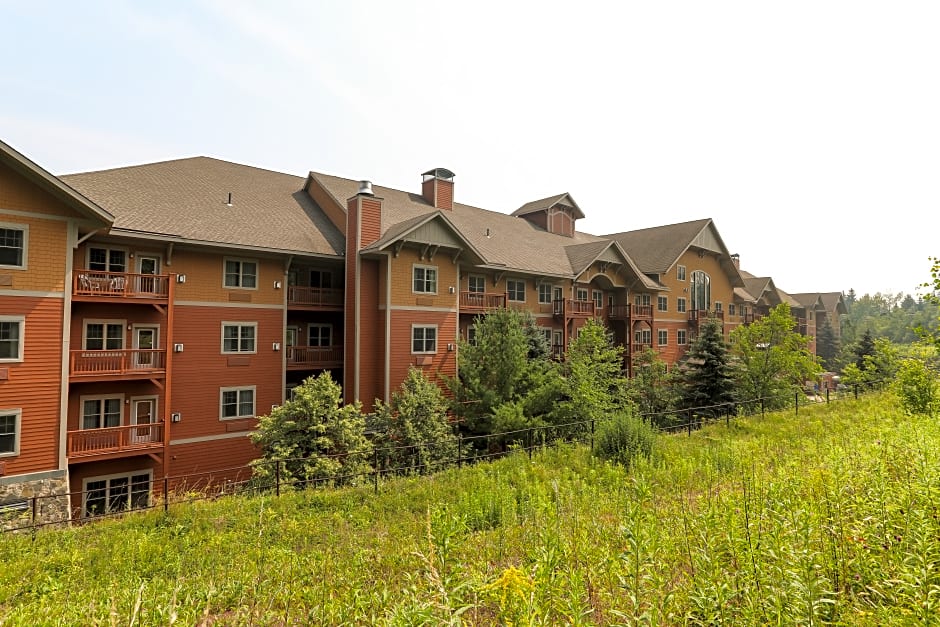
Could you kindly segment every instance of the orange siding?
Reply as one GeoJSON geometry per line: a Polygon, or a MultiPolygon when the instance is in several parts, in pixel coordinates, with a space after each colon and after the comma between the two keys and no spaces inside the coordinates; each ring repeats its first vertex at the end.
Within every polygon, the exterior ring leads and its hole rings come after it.
{"type": "MultiPolygon", "coordinates": [[[[268,413],[272,404],[280,404],[282,395],[282,353],[272,350],[273,343],[283,341],[283,312],[277,309],[183,306],[177,306],[173,342],[184,344],[184,352],[173,354],[173,371],[171,412],[181,412],[181,422],[170,424],[170,440],[212,435],[254,428],[254,420],[220,420],[220,387],[256,386],[255,403],[256,412],[260,415],[268,413]],[[221,321],[257,322],[256,353],[243,355],[222,355],[221,350],[221,321]]],[[[176,466],[171,462],[171,473],[176,473],[176,466]]]]}
{"type": "MultiPolygon", "coordinates": [[[[391,302],[393,306],[419,306],[453,308],[457,307],[458,268],[448,255],[436,255],[433,260],[421,259],[418,250],[403,248],[398,257],[391,258],[391,302]],[[437,294],[418,293],[414,292],[413,272],[415,265],[437,268],[437,294]],[[450,287],[454,287],[454,293],[450,293],[450,287]]],[[[497,288],[492,291],[502,291],[497,288]]]]}
{"type": "Polygon", "coordinates": [[[2,210],[4,205],[0,204],[0,223],[26,227],[28,231],[27,242],[27,261],[25,270],[12,268],[0,268],[0,275],[10,277],[12,285],[2,289],[25,290],[47,292],[64,292],[68,227],[68,221],[5,214],[2,210]]]}
{"type": "Polygon", "coordinates": [[[410,366],[419,364],[426,356],[412,354],[412,325],[417,324],[437,325],[437,352],[433,355],[427,355],[431,363],[419,366],[429,377],[440,382],[443,375],[456,376],[456,350],[448,352],[447,343],[456,344],[457,339],[457,314],[448,312],[393,311],[391,321],[391,338],[390,383],[391,391],[397,390],[406,376],[410,366]]]}
{"type": "Polygon", "coordinates": [[[260,456],[260,450],[245,436],[170,446],[171,466],[172,487],[178,489],[184,486],[195,489],[205,487],[207,483],[218,484],[225,481],[247,480],[251,473],[243,467],[260,456]]]}
{"type": "Polygon", "coordinates": [[[385,295],[380,295],[378,289],[381,264],[376,260],[362,259],[360,271],[361,288],[360,317],[360,345],[358,357],[360,366],[359,381],[359,398],[362,402],[365,411],[371,411],[376,398],[384,399],[385,312],[379,310],[379,303],[385,295]]]}
{"type": "Polygon", "coordinates": [[[361,222],[361,234],[360,247],[365,247],[379,239],[381,235],[381,227],[382,205],[381,200],[367,197],[361,197],[361,206],[360,210],[361,222]]]}
{"type": "Polygon", "coordinates": [[[70,490],[72,494],[73,515],[78,516],[81,508],[83,483],[85,479],[96,477],[137,472],[152,471],[154,493],[162,493],[163,466],[152,458],[147,456],[140,456],[106,461],[78,464],[69,467],[70,490]]]}
{"type": "Polygon", "coordinates": [[[332,196],[324,190],[319,183],[311,179],[306,187],[306,191],[314,201],[324,212],[333,224],[344,234],[346,233],[346,215],[342,208],[332,196]]]}
{"type": "MultiPolygon", "coordinates": [[[[28,181],[5,164],[0,163],[0,207],[11,210],[24,211],[74,218],[83,218],[86,217],[72,209],[38,186],[28,181]]],[[[62,255],[58,251],[56,255],[62,255]]]]}
{"type": "Polygon", "coordinates": [[[164,267],[164,271],[186,275],[186,283],[176,284],[176,301],[213,302],[249,302],[253,304],[263,304],[280,305],[284,303],[285,295],[284,259],[273,259],[254,256],[250,253],[240,254],[202,253],[183,249],[174,251],[171,265],[164,267]],[[237,259],[257,262],[257,289],[223,288],[224,270],[224,259],[237,259]],[[283,286],[279,289],[274,289],[274,281],[280,281],[283,286]]]}
{"type": "Polygon", "coordinates": [[[125,324],[124,347],[131,348],[133,340],[133,329],[128,327],[134,325],[150,325],[159,326],[159,344],[156,348],[166,349],[167,330],[166,325],[166,317],[151,306],[118,303],[76,302],[72,308],[70,335],[71,350],[78,350],[84,348],[83,343],[84,326],[87,321],[96,320],[122,320],[125,324]]]}
{"type": "Polygon", "coordinates": [[[80,429],[82,412],[81,397],[90,396],[123,396],[124,400],[122,411],[122,425],[130,424],[131,405],[129,404],[132,397],[157,397],[156,417],[162,420],[164,405],[163,392],[157,385],[147,379],[136,381],[116,381],[70,384],[67,414],[67,429],[71,431],[80,429]]]}
{"type": "Polygon", "coordinates": [[[0,363],[0,370],[6,370],[7,380],[0,380],[0,409],[22,409],[18,456],[0,458],[6,465],[6,474],[10,475],[49,470],[58,468],[58,458],[60,402],[63,300],[55,298],[0,297],[0,310],[4,315],[25,316],[24,332],[24,361],[19,363],[0,363]]]}

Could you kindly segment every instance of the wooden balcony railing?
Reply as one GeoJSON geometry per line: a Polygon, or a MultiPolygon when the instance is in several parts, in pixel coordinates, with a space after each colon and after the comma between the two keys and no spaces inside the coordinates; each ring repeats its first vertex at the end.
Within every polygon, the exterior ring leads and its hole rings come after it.
{"type": "Polygon", "coordinates": [[[633,343],[631,346],[631,356],[635,356],[639,354],[647,349],[652,348],[652,343],[633,343]]]}
{"type": "Polygon", "coordinates": [[[337,288],[325,288],[294,286],[288,286],[288,305],[295,305],[308,307],[341,308],[344,306],[344,290],[337,288]]]}
{"type": "Polygon", "coordinates": [[[689,322],[698,322],[703,321],[708,318],[715,318],[722,321],[724,320],[724,311],[693,310],[689,310],[689,322]]]}
{"type": "Polygon", "coordinates": [[[130,299],[153,299],[164,300],[168,299],[169,293],[170,275],[163,275],[141,274],[121,272],[112,272],[82,269],[75,271],[73,275],[73,296],[84,297],[100,297],[130,299]]]}
{"type": "Polygon", "coordinates": [[[342,346],[318,347],[291,346],[287,348],[287,364],[288,368],[300,369],[307,368],[322,368],[342,366],[344,358],[342,346]]]}
{"type": "Polygon", "coordinates": [[[163,448],[164,426],[162,422],[142,425],[128,425],[106,428],[68,431],[67,436],[67,454],[69,458],[98,456],[133,451],[145,452],[149,450],[163,448]]]}
{"type": "Polygon", "coordinates": [[[76,350],[70,351],[70,359],[69,372],[71,376],[127,375],[132,374],[149,375],[163,373],[166,369],[166,350],[160,349],[125,349],[123,350],[76,350]]]}
{"type": "Polygon", "coordinates": [[[608,308],[608,319],[615,320],[652,320],[653,314],[652,305],[628,305],[615,305],[608,308]]]}
{"type": "Polygon", "coordinates": [[[476,312],[487,311],[506,307],[507,299],[506,293],[491,293],[462,291],[459,295],[459,307],[462,312],[476,312]]]}
{"type": "Polygon", "coordinates": [[[593,301],[583,301],[568,299],[553,300],[553,313],[557,316],[562,316],[570,318],[575,317],[581,317],[588,318],[594,316],[595,305],[593,301]]]}

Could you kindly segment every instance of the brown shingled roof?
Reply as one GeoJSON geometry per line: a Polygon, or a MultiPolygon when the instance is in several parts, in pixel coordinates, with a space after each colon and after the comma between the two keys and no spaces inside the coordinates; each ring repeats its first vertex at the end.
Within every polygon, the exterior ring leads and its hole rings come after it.
{"type": "Polygon", "coordinates": [[[584,214],[572,197],[567,193],[563,193],[527,203],[522,206],[511,214],[513,216],[522,216],[531,213],[548,209],[559,203],[574,209],[576,217],[581,218],[585,218],[584,214]],[[561,203],[565,198],[568,202],[561,203]]]}
{"type": "Polygon", "coordinates": [[[156,163],[61,176],[64,181],[115,215],[113,230],[161,235],[186,241],[282,251],[300,254],[343,255],[345,239],[303,189],[304,178],[206,157],[195,157],[156,163]],[[232,202],[226,205],[230,194],[232,202]]]}
{"type": "Polygon", "coordinates": [[[615,240],[627,251],[642,270],[647,273],[663,274],[669,270],[696,237],[712,222],[709,218],[687,222],[641,229],[608,235],[604,236],[615,240]]]}

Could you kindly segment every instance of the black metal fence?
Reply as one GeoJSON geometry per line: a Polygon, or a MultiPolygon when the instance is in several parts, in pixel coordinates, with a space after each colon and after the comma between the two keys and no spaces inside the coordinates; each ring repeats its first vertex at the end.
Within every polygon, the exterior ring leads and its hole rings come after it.
{"type": "MultiPolygon", "coordinates": [[[[135,512],[162,509],[165,513],[172,505],[216,498],[228,495],[264,492],[280,497],[281,491],[329,486],[371,484],[374,491],[378,493],[382,479],[392,476],[434,473],[444,469],[501,457],[514,452],[525,452],[531,457],[534,451],[562,443],[583,443],[593,448],[598,422],[593,419],[560,424],[535,426],[504,432],[483,435],[457,436],[449,455],[441,455],[441,442],[431,442],[409,445],[375,447],[360,451],[348,451],[338,455],[272,460],[259,459],[248,465],[190,474],[163,477],[152,481],[149,493],[144,501],[133,502],[129,491],[124,499],[107,495],[104,511],[86,511],[91,491],[24,498],[12,507],[0,508],[0,531],[36,530],[42,527],[83,524],[135,512]],[[292,464],[331,459],[347,465],[352,461],[361,461],[369,470],[300,478],[292,476],[287,470],[292,464]],[[411,458],[407,464],[390,465],[389,460],[411,458]],[[423,462],[413,461],[428,457],[432,460],[423,462]]],[[[801,407],[840,400],[857,400],[861,393],[884,388],[884,381],[877,381],[811,395],[798,391],[787,397],[766,397],[670,411],[641,413],[640,417],[660,432],[673,434],[685,432],[689,435],[708,424],[724,422],[729,426],[733,418],[790,408],[798,415],[801,407]]]]}

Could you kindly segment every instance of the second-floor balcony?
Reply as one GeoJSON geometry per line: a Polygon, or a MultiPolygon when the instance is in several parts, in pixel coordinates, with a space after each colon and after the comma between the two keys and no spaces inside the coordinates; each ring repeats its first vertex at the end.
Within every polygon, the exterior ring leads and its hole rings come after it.
{"type": "Polygon", "coordinates": [[[101,459],[122,457],[159,452],[164,448],[164,423],[152,423],[150,424],[128,425],[95,429],[74,430],[67,433],[67,455],[70,461],[92,461],[101,459]]]}
{"type": "Polygon", "coordinates": [[[459,297],[459,306],[461,313],[479,313],[506,307],[507,299],[506,292],[495,293],[461,291],[459,297]]]}
{"type": "Polygon", "coordinates": [[[339,368],[343,366],[344,355],[343,346],[318,347],[288,346],[286,357],[288,370],[339,368]]]}
{"type": "Polygon", "coordinates": [[[160,275],[102,271],[82,269],[73,272],[73,297],[77,300],[119,300],[123,302],[135,300],[149,302],[166,302],[169,297],[170,275],[160,275]]]}
{"type": "Polygon", "coordinates": [[[607,308],[607,318],[611,320],[652,320],[653,316],[652,305],[646,305],[628,304],[626,305],[614,305],[607,308]]]}
{"type": "Polygon", "coordinates": [[[70,350],[69,361],[69,373],[71,379],[109,380],[120,379],[150,378],[164,375],[166,371],[166,349],[124,349],[122,350],[70,350]]]}
{"type": "Polygon", "coordinates": [[[568,318],[590,318],[595,316],[595,303],[592,301],[586,301],[567,299],[553,300],[553,312],[555,316],[560,316],[568,318]]]}
{"type": "Polygon", "coordinates": [[[288,286],[288,306],[296,308],[313,309],[341,310],[344,306],[344,290],[339,288],[329,288],[294,286],[288,286]]]}

